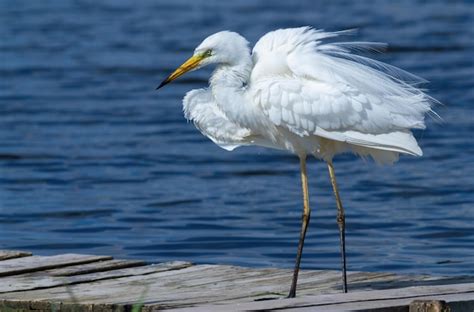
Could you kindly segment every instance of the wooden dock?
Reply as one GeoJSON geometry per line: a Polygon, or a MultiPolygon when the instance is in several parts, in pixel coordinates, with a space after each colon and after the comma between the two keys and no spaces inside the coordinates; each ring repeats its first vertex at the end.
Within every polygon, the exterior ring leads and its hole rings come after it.
{"type": "Polygon", "coordinates": [[[152,264],[134,260],[115,260],[109,256],[66,254],[51,256],[34,256],[26,252],[0,251],[0,312],[21,311],[96,311],[155,311],[168,309],[178,311],[267,311],[271,310],[324,311],[423,311],[442,311],[437,309],[428,310],[427,306],[444,304],[440,302],[427,302],[431,300],[444,300],[451,311],[474,311],[474,277],[453,278],[418,275],[398,275],[390,273],[348,272],[349,291],[348,295],[340,292],[340,272],[327,270],[301,271],[297,299],[282,299],[287,293],[291,278],[291,270],[270,268],[266,269],[246,268],[227,265],[194,265],[188,262],[180,261],[152,264]]]}

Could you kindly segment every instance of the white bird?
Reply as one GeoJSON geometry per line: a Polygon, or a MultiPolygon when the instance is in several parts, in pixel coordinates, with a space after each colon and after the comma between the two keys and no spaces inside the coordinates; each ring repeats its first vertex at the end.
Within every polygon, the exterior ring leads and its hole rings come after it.
{"type": "Polygon", "coordinates": [[[206,136],[219,146],[230,151],[240,146],[255,145],[289,151],[299,157],[303,195],[303,208],[302,225],[292,283],[288,297],[294,297],[305,236],[310,218],[309,194],[307,184],[306,159],[309,154],[327,162],[338,211],[337,218],[340,236],[343,292],[347,292],[345,241],[345,222],[344,211],[339,194],[332,159],[338,153],[351,152],[363,157],[369,156],[379,163],[391,164],[398,160],[400,154],[421,156],[422,152],[410,129],[425,129],[424,116],[428,113],[436,114],[431,109],[434,100],[416,86],[424,80],[400,69],[353,53],[355,51],[380,49],[384,44],[363,42],[344,42],[328,43],[323,40],[345,34],[349,31],[328,32],[307,27],[275,30],[264,35],[255,45],[251,53],[247,39],[237,33],[228,31],[219,32],[208,37],[196,48],[193,55],[161,83],[157,89],[174,80],[185,73],[212,64],[217,65],[209,81],[209,87],[188,92],[183,100],[184,115],[206,136]]]}

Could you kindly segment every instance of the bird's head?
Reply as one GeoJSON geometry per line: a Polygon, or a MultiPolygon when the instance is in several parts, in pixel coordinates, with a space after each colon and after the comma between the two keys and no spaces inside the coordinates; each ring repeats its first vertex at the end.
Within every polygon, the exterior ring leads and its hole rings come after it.
{"type": "Polygon", "coordinates": [[[208,37],[201,42],[195,50],[193,55],[164,80],[161,83],[157,88],[158,89],[171,82],[186,73],[203,67],[210,64],[227,64],[231,66],[238,64],[244,55],[249,55],[248,41],[237,33],[228,31],[221,31],[208,37]]]}

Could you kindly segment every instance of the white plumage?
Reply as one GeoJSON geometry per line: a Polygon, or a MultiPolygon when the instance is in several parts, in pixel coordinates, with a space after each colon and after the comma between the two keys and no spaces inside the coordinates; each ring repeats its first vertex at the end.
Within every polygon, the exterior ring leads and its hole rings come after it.
{"type": "Polygon", "coordinates": [[[409,129],[424,129],[424,115],[430,111],[433,100],[415,86],[424,80],[396,68],[350,52],[354,50],[378,49],[382,44],[361,42],[347,43],[323,43],[323,40],[341,35],[347,32],[326,32],[306,27],[276,30],[266,34],[257,42],[251,54],[246,40],[236,33],[224,31],[210,36],[196,49],[196,53],[211,50],[213,54],[198,67],[215,62],[218,66],[211,77],[210,88],[190,91],[184,99],[183,104],[186,118],[193,121],[200,131],[221,147],[230,150],[242,145],[259,145],[288,150],[296,154],[310,154],[330,162],[335,154],[349,151],[365,156],[370,155],[379,163],[391,163],[397,160],[399,152],[419,156],[422,152],[409,129]]]}
{"type": "Polygon", "coordinates": [[[206,89],[198,89],[188,92],[183,100],[185,117],[189,120],[194,121],[195,126],[216,144],[227,150],[232,150],[239,146],[247,142],[243,139],[250,137],[252,133],[249,129],[243,128],[228,120],[224,113],[219,109],[215,102],[211,92],[206,89]]]}
{"type": "Polygon", "coordinates": [[[433,113],[431,106],[435,101],[416,86],[424,80],[411,74],[389,65],[352,53],[356,51],[376,50],[385,45],[378,43],[356,42],[324,43],[324,40],[342,35],[348,32],[326,32],[305,27],[290,29],[281,29],[268,33],[259,40],[251,53],[246,40],[238,34],[226,31],[217,33],[205,39],[196,49],[193,56],[162,82],[159,88],[189,71],[211,64],[218,64],[210,80],[209,88],[189,91],[183,101],[185,117],[193,122],[202,133],[224,149],[230,150],[243,145],[257,145],[289,151],[299,156],[303,194],[303,217],[296,261],[289,297],[294,297],[305,236],[310,217],[309,197],[306,166],[306,159],[309,154],[326,161],[337,204],[339,233],[340,237],[343,292],[347,291],[345,245],[345,222],[344,211],[338,189],[332,159],[337,153],[352,152],[364,157],[369,156],[379,163],[392,163],[397,161],[400,153],[421,156],[422,152],[410,129],[425,129],[424,114],[433,113]]]}

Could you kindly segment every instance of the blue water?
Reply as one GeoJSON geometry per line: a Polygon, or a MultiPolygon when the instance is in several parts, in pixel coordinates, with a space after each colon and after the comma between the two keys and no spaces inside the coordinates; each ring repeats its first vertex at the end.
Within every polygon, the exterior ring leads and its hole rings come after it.
{"type": "MultiPolygon", "coordinates": [[[[0,5],[0,228],[0,248],[29,250],[41,256],[69,252],[101,254],[158,261],[182,259],[202,263],[221,263],[251,266],[293,267],[300,224],[301,200],[297,158],[286,153],[253,147],[226,152],[207,140],[182,118],[181,99],[187,90],[206,86],[211,68],[195,72],[157,92],[156,85],[189,55],[197,44],[207,35],[223,29],[238,31],[253,43],[264,33],[276,28],[309,25],[330,30],[358,28],[359,32],[353,39],[390,42],[388,53],[374,56],[430,80],[429,93],[445,105],[437,108],[445,123],[428,122],[428,129],[415,133],[425,154],[422,158],[404,157],[394,167],[381,167],[348,155],[337,157],[335,166],[347,215],[347,243],[349,269],[358,270],[442,274],[474,274],[474,65],[474,7],[469,1],[302,1],[297,4],[287,1],[123,1],[2,1],[0,5]]],[[[313,212],[302,264],[303,268],[339,269],[338,239],[335,204],[324,163],[313,160],[309,163],[311,201],[313,212]]]]}

